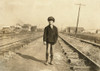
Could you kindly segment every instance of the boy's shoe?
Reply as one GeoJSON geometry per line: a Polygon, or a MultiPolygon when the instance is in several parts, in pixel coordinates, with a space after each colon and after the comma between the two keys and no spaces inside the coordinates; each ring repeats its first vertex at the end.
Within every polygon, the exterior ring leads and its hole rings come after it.
{"type": "Polygon", "coordinates": [[[46,65],[48,65],[48,62],[43,63],[46,65]]]}
{"type": "Polygon", "coordinates": [[[53,65],[53,63],[51,62],[48,64],[53,65]]]}

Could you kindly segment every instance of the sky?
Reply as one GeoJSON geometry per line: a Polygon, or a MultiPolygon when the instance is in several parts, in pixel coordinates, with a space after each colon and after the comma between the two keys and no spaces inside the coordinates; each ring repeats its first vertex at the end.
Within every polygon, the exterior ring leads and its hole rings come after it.
{"type": "Polygon", "coordinates": [[[73,26],[75,27],[76,25],[78,12],[79,6],[75,4],[83,3],[81,4],[85,4],[86,5],[81,7],[80,16],[79,25],[80,27],[84,27],[86,29],[100,29],[100,0],[0,0],[0,27],[5,26],[10,26],[14,25],[18,23],[24,23],[28,24],[37,25],[39,27],[43,28],[48,25],[48,23],[47,19],[49,16],[53,16],[55,19],[55,21],[54,25],[61,29],[62,28],[68,27],[69,26],[73,26]]]}

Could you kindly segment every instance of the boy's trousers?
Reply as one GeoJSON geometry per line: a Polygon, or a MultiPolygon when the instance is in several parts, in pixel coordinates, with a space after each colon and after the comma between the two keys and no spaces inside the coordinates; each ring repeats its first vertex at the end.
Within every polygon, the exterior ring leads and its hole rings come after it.
{"type": "Polygon", "coordinates": [[[53,60],[53,49],[52,44],[48,43],[46,45],[46,63],[48,61],[49,53],[49,47],[50,49],[50,62],[54,61],[53,60]]]}

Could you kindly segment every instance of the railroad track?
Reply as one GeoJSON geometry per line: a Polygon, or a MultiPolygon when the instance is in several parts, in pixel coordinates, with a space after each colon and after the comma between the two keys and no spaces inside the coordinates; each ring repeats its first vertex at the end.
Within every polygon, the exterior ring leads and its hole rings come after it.
{"type": "Polygon", "coordinates": [[[66,39],[63,35],[61,35],[59,36],[62,41],[63,42],[59,41],[60,46],[61,44],[62,51],[66,56],[68,58],[68,62],[72,65],[70,66],[72,70],[73,69],[75,71],[100,71],[100,64],[95,61],[88,56],[80,50],[76,48],[78,47],[74,45],[76,44],[73,44],[66,39]]]}
{"type": "Polygon", "coordinates": [[[0,47],[4,46],[9,44],[20,40],[25,39],[25,37],[33,36],[35,33],[29,33],[25,34],[16,34],[16,36],[14,35],[8,36],[10,37],[6,36],[6,38],[1,38],[0,43],[0,47]]]}
{"type": "Polygon", "coordinates": [[[86,42],[84,43],[93,44],[91,45],[96,46],[100,48],[100,44],[96,43],[86,40],[80,39],[81,42],[86,42]]]}
{"type": "Polygon", "coordinates": [[[41,35],[34,35],[36,34],[32,35],[29,37],[25,37],[27,38],[22,39],[12,42],[2,45],[0,45],[0,54],[4,54],[5,52],[14,51],[16,49],[20,49],[18,48],[25,46],[23,45],[27,45],[31,42],[43,36],[41,35]]]}
{"type": "Polygon", "coordinates": [[[100,48],[100,44],[87,40],[86,40],[79,38],[72,36],[69,37],[82,41],[80,42],[82,42],[90,44],[99,48],[100,48]]]}
{"type": "Polygon", "coordinates": [[[21,34],[23,35],[19,34],[17,34],[15,35],[7,36],[0,39],[0,46],[3,45],[7,45],[5,44],[9,43],[19,40],[24,39],[22,38],[27,37],[33,34],[21,34]],[[21,37],[21,38],[20,39],[20,37],[21,37]]]}
{"type": "Polygon", "coordinates": [[[92,41],[84,40],[84,39],[77,38],[72,36],[70,36],[70,37],[66,35],[67,37],[66,38],[68,38],[69,37],[69,39],[66,40],[70,42],[71,41],[72,43],[71,44],[74,44],[80,50],[100,65],[100,46],[99,46],[100,44],[99,44],[90,41],[92,41]],[[75,39],[73,40],[73,39],[75,39]],[[71,40],[69,41],[69,40],[71,40]]]}

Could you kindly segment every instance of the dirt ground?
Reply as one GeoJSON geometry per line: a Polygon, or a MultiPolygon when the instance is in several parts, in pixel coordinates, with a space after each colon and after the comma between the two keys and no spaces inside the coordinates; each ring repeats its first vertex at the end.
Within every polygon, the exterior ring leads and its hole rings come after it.
{"type": "Polygon", "coordinates": [[[43,43],[42,38],[40,38],[36,40],[29,44],[30,45],[25,45],[25,46],[18,50],[15,51],[17,52],[13,52],[13,56],[8,59],[8,60],[1,62],[0,63],[0,71],[70,71],[69,66],[66,61],[66,57],[62,54],[61,49],[58,43],[58,42],[54,45],[53,50],[54,48],[54,59],[53,63],[55,64],[51,65],[46,65],[44,64],[45,60],[45,54],[46,48],[44,44],[43,43]]]}

